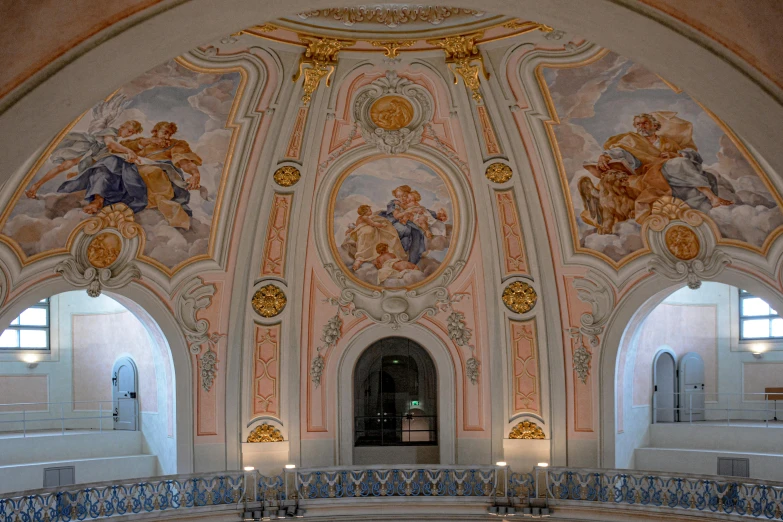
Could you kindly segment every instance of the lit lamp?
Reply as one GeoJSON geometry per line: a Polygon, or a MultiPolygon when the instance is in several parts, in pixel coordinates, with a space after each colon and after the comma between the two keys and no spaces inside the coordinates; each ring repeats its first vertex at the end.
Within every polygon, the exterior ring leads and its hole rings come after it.
{"type": "Polygon", "coordinates": [[[755,359],[761,359],[763,358],[763,354],[766,350],[766,346],[763,344],[754,344],[751,348],[752,354],[755,359]]]}
{"type": "Polygon", "coordinates": [[[26,354],[22,356],[22,360],[26,363],[27,363],[27,368],[32,369],[36,368],[38,365],[38,356],[34,354],[26,354]]]}

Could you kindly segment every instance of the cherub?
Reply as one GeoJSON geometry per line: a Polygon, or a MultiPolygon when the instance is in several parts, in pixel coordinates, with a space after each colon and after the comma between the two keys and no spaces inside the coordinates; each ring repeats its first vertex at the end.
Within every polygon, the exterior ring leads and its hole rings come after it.
{"type": "Polygon", "coordinates": [[[44,184],[73,167],[78,165],[76,171],[69,173],[66,177],[70,179],[80,174],[92,166],[98,161],[110,155],[121,155],[128,163],[139,163],[137,154],[118,142],[117,138],[128,138],[143,131],[141,124],[135,120],[124,121],[118,128],[114,128],[109,125],[124,111],[128,103],[124,95],[118,95],[110,100],[99,104],[92,109],[92,120],[86,132],[69,132],[56,147],[50,158],[57,166],[48,171],[42,178],[31,185],[25,193],[28,198],[37,199],[37,192],[44,184]]]}
{"type": "Polygon", "coordinates": [[[389,246],[385,243],[377,243],[376,250],[378,256],[373,262],[375,267],[379,270],[378,275],[378,279],[379,283],[383,283],[387,279],[394,277],[401,278],[407,271],[416,270],[420,270],[417,266],[411,262],[399,259],[396,255],[389,251],[389,246]]]}

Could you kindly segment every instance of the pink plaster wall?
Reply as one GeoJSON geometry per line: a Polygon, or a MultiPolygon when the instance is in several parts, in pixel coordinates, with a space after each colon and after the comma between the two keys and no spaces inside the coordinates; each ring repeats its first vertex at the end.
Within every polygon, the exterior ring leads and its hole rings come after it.
{"type": "MultiPolygon", "coordinates": [[[[157,412],[157,378],[152,357],[152,346],[146,330],[139,320],[130,312],[103,314],[76,314],[72,315],[73,377],[73,398],[75,403],[79,401],[112,401],[111,373],[114,362],[119,356],[127,354],[135,361],[138,371],[138,391],[140,412],[157,412]]],[[[97,405],[93,403],[74,404],[74,410],[90,410],[97,409],[97,405]]]]}
{"type": "MultiPolygon", "coordinates": [[[[0,375],[0,403],[7,404],[48,402],[49,398],[48,375],[0,375]]],[[[23,410],[30,411],[47,411],[47,404],[39,405],[15,406],[0,406],[0,412],[19,412],[23,410]]],[[[21,417],[14,416],[13,419],[21,417]]]]}
{"type": "MultiPolygon", "coordinates": [[[[743,363],[743,393],[765,393],[765,388],[783,388],[783,362],[770,363],[764,362],[758,363],[743,363]]],[[[761,396],[756,397],[750,396],[744,400],[763,400],[761,396]]],[[[780,411],[783,411],[783,401],[778,401],[780,411]]]]}
{"type": "MultiPolygon", "coordinates": [[[[709,394],[717,391],[717,305],[664,304],[656,307],[648,316],[641,328],[638,339],[636,359],[633,376],[633,402],[634,406],[650,405],[652,397],[652,363],[654,356],[662,345],[667,345],[676,353],[678,362],[684,354],[691,352],[698,353],[703,358],[705,367],[705,392],[709,394]]],[[[708,395],[706,400],[715,400],[708,395]]]]}

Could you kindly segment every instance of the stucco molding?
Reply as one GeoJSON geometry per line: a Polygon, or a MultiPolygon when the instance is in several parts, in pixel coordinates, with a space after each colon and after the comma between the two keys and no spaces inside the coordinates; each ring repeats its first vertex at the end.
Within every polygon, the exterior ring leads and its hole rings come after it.
{"type": "Polygon", "coordinates": [[[666,219],[651,223],[647,228],[647,237],[653,256],[648,260],[647,267],[648,272],[656,273],[673,282],[684,282],[692,289],[698,289],[703,281],[713,279],[728,265],[732,263],[732,257],[716,246],[716,238],[706,219],[687,220],[670,220],[666,219]],[[690,259],[683,259],[683,253],[678,253],[672,244],[670,232],[686,231],[689,236],[692,248],[697,249],[699,253],[690,259]]]}
{"type": "MultiPolygon", "coordinates": [[[[314,226],[316,248],[324,267],[341,292],[337,299],[341,306],[353,306],[352,314],[358,317],[366,317],[375,323],[389,325],[396,330],[401,325],[415,322],[425,315],[434,316],[438,311],[437,307],[449,302],[448,287],[462,271],[469,256],[475,230],[475,211],[471,190],[466,178],[456,166],[432,148],[416,144],[408,151],[408,155],[431,163],[446,176],[454,191],[453,203],[459,217],[459,223],[449,248],[448,265],[435,277],[415,289],[374,289],[361,285],[348,276],[339,259],[334,258],[328,236],[334,232],[328,229],[328,219],[314,226]]],[[[334,162],[325,174],[316,192],[315,215],[324,217],[329,211],[329,201],[332,193],[339,189],[337,182],[342,172],[356,163],[375,157],[381,157],[374,146],[364,146],[348,152],[334,162]]]]}
{"type": "Polygon", "coordinates": [[[405,153],[412,145],[420,143],[425,125],[432,120],[434,112],[434,103],[428,90],[409,79],[398,75],[396,71],[388,70],[383,77],[379,78],[358,90],[353,102],[352,114],[355,121],[358,125],[362,136],[366,142],[373,145],[381,152],[391,154],[405,153]],[[413,116],[406,125],[398,129],[386,129],[378,126],[371,116],[371,109],[375,101],[385,96],[395,96],[400,97],[410,103],[413,108],[413,116]]]}
{"type": "Polygon", "coordinates": [[[205,319],[198,319],[197,315],[199,311],[207,309],[211,304],[217,289],[215,285],[206,283],[201,277],[196,276],[185,283],[178,293],[175,302],[175,316],[185,335],[191,353],[198,354],[201,350],[202,345],[210,341],[209,329],[210,325],[209,321],[205,319]]]}
{"type": "Polygon", "coordinates": [[[134,262],[143,233],[138,225],[122,211],[128,209],[124,205],[105,207],[99,215],[83,222],[73,236],[69,256],[57,263],[54,272],[61,274],[63,278],[77,288],[85,288],[89,297],[98,297],[104,289],[118,289],[141,277],[139,266],[134,262]],[[110,244],[111,252],[106,250],[105,244],[110,244]]]}

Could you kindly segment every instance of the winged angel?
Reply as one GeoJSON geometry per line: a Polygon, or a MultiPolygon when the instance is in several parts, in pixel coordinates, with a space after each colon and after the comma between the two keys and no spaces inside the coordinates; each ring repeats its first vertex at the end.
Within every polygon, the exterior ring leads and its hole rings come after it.
{"type": "Polygon", "coordinates": [[[33,183],[25,193],[30,199],[37,199],[37,192],[44,184],[72,168],[78,167],[66,176],[69,180],[62,184],[57,191],[67,193],[86,189],[85,199],[91,202],[82,209],[89,214],[97,213],[103,205],[116,202],[124,202],[136,213],[147,205],[147,189],[135,166],[140,160],[136,153],[119,142],[118,138],[128,138],[143,131],[141,124],[135,120],[124,121],[119,127],[111,127],[130,102],[121,94],[95,106],[92,110],[92,119],[86,132],[69,132],[56,147],[49,160],[57,165],[46,173],[41,179],[33,183]]]}
{"type": "Polygon", "coordinates": [[[636,132],[626,132],[609,138],[604,145],[604,151],[598,158],[597,163],[584,163],[584,168],[599,180],[597,187],[588,176],[578,179],[577,186],[585,208],[581,215],[584,222],[595,227],[599,234],[612,234],[615,224],[632,218],[640,223],[649,215],[653,202],[665,196],[672,196],[683,201],[693,208],[705,212],[715,207],[733,204],[717,195],[719,182],[714,174],[704,170],[702,158],[693,140],[693,125],[669,110],[635,115],[633,122],[636,132]]]}

